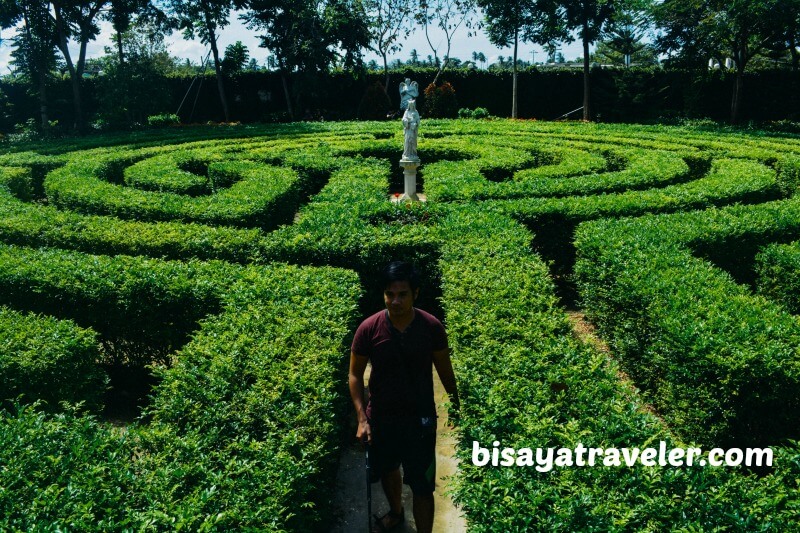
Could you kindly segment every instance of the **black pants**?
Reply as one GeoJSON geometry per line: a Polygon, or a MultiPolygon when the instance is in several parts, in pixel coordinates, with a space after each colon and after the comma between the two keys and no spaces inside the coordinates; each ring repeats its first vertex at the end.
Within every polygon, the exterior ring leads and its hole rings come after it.
{"type": "Polygon", "coordinates": [[[435,486],[435,458],[436,418],[432,416],[432,423],[424,427],[419,417],[392,418],[369,420],[372,437],[370,457],[372,468],[373,483],[377,481],[384,475],[403,465],[403,482],[408,485],[415,494],[433,493],[435,486]]]}

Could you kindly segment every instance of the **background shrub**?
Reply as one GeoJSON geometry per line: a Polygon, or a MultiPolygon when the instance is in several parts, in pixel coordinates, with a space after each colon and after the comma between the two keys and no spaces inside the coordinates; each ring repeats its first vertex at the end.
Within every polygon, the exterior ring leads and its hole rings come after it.
{"type": "Polygon", "coordinates": [[[156,115],[148,116],[147,121],[148,125],[152,127],[161,127],[180,124],[180,118],[175,114],[160,114],[156,115]]]}
{"type": "Polygon", "coordinates": [[[424,93],[424,116],[431,118],[453,118],[457,117],[458,105],[454,87],[448,82],[444,82],[440,85],[436,86],[432,83],[425,88],[424,93]]]}

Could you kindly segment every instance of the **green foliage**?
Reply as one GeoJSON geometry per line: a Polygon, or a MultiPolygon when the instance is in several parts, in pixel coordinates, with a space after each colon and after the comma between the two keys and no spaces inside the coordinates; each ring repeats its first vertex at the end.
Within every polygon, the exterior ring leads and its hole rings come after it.
{"type": "Polygon", "coordinates": [[[87,409],[96,410],[100,406],[104,391],[105,377],[97,365],[101,356],[95,332],[76,326],[74,322],[16,312],[0,306],[0,344],[2,351],[0,358],[0,388],[3,402],[20,397],[27,403],[40,399],[51,409],[57,409],[59,402],[84,402],[87,409]]]}
{"type": "Polygon", "coordinates": [[[597,222],[579,226],[576,238],[578,257],[575,271],[582,300],[590,315],[622,359],[625,369],[640,383],[647,397],[680,435],[705,443],[775,443],[796,433],[800,360],[797,348],[800,337],[800,324],[775,305],[756,297],[714,266],[691,255],[694,249],[726,268],[734,267],[746,250],[755,248],[778,235],[798,235],[800,226],[796,201],[782,201],[750,207],[735,207],[692,214],[679,214],[617,222],[597,222]]]}
{"type": "Polygon", "coordinates": [[[771,245],[766,247],[756,257],[757,288],[759,293],[782,305],[791,313],[796,315],[800,314],[800,241],[789,245],[771,245]]]}
{"type": "Polygon", "coordinates": [[[177,115],[173,114],[158,114],[156,115],[147,116],[147,122],[148,126],[153,127],[159,127],[172,126],[180,124],[180,119],[177,115]]]}
{"type": "Polygon", "coordinates": [[[434,118],[456,118],[458,107],[455,91],[452,85],[448,82],[444,82],[440,85],[429,84],[425,89],[423,102],[424,108],[424,116],[434,118]]]}
{"type": "Polygon", "coordinates": [[[516,224],[471,206],[454,211],[444,223],[448,237],[442,253],[443,304],[462,398],[460,464],[456,500],[466,512],[471,528],[480,531],[522,531],[657,530],[665,524],[674,529],[700,530],[746,528],[745,524],[767,524],[792,527],[794,502],[783,506],[795,486],[797,448],[789,448],[776,473],[763,479],[724,469],[686,468],[631,469],[607,467],[561,468],[542,473],[531,467],[501,468],[473,466],[470,454],[474,440],[486,447],[499,440],[501,448],[598,446],[609,447],[651,446],[663,439],[670,447],[687,445],[650,412],[628,382],[621,381],[618,364],[571,337],[569,323],[557,304],[546,265],[529,250],[530,235],[516,224]],[[700,500],[693,496],[699,491],[713,496],[700,500]],[[773,489],[782,496],[772,497],[773,489]]]}
{"type": "MultiPolygon", "coordinates": [[[[313,531],[327,525],[347,402],[345,383],[347,344],[358,318],[381,307],[380,289],[371,282],[389,258],[413,259],[425,274],[421,307],[444,312],[462,399],[456,496],[474,531],[531,531],[792,530],[797,519],[800,452],[796,443],[800,326],[785,306],[751,292],[755,267],[779,263],[766,253],[753,260],[766,244],[800,239],[795,162],[800,140],[771,134],[685,125],[680,128],[503,121],[442,121],[425,118],[420,138],[420,182],[427,204],[397,204],[386,201],[401,172],[396,166],[403,140],[395,123],[320,123],[251,127],[177,128],[21,146],[0,158],[0,302],[15,310],[0,311],[0,340],[14,339],[15,360],[34,361],[48,349],[83,372],[71,381],[81,383],[108,356],[157,364],[158,381],[142,419],[122,430],[63,406],[54,414],[42,414],[41,406],[5,410],[0,420],[0,494],[0,529],[313,531]],[[472,440],[514,447],[633,446],[711,444],[774,445],[776,464],[756,475],[742,468],[561,468],[545,473],[532,468],[479,468],[469,462],[472,440]],[[577,339],[562,306],[581,302],[612,348],[610,354],[577,339]],[[577,254],[578,292],[571,301],[568,295],[577,254]]],[[[22,400],[79,401],[100,394],[95,387],[43,390],[49,366],[29,370],[22,400]]],[[[790,288],[798,268],[789,262],[762,275],[790,288]]],[[[23,374],[0,363],[0,376],[23,374]]],[[[70,368],[56,362],[59,376],[70,368]]]]}
{"type": "Polygon", "coordinates": [[[149,0],[116,0],[112,3],[110,16],[117,32],[117,46],[113,53],[107,48],[105,56],[99,59],[99,66],[102,70],[102,75],[96,77],[96,88],[99,120],[105,129],[125,128],[138,125],[163,126],[179,122],[151,123],[149,119],[163,113],[167,117],[165,110],[173,108],[167,76],[175,67],[164,42],[164,37],[157,27],[142,21],[160,15],[149,5],[149,0]],[[131,18],[135,13],[140,16],[136,24],[132,24],[131,18]]]}
{"type": "Polygon", "coordinates": [[[459,109],[458,114],[458,118],[465,118],[482,119],[489,118],[489,113],[487,109],[482,107],[478,107],[474,109],[463,108],[459,109]]]}
{"type": "Polygon", "coordinates": [[[85,531],[105,531],[130,527],[130,497],[137,495],[136,476],[129,462],[134,455],[135,445],[131,436],[104,427],[94,418],[72,410],[50,416],[32,406],[25,406],[10,412],[0,410],[0,478],[4,490],[0,494],[0,521],[5,529],[25,531],[54,529],[64,524],[85,531]]]}
{"type": "Polygon", "coordinates": [[[794,196],[800,188],[800,157],[793,155],[783,157],[777,161],[775,166],[778,171],[779,183],[782,193],[786,196],[794,196]]]}
{"type": "Polygon", "coordinates": [[[242,16],[251,28],[257,28],[264,31],[261,44],[277,56],[280,70],[285,73],[297,69],[303,73],[328,70],[343,53],[343,62],[346,69],[361,66],[361,51],[369,46],[371,39],[368,27],[369,23],[362,3],[348,0],[335,2],[327,1],[321,4],[307,0],[250,0],[246,6],[250,9],[242,16]]]}
{"type": "Polygon", "coordinates": [[[106,61],[103,73],[98,82],[99,100],[98,111],[103,120],[107,121],[111,127],[120,127],[129,125],[146,123],[152,127],[159,127],[179,122],[170,120],[176,115],[159,114],[170,107],[169,91],[166,79],[149,58],[132,57],[122,64],[114,61],[106,61]]]}
{"type": "Polygon", "coordinates": [[[247,64],[250,58],[249,50],[243,45],[241,41],[237,41],[236,43],[231,44],[226,47],[224,57],[221,63],[222,68],[226,75],[235,75],[241,73],[247,64]]]}
{"type": "MultiPolygon", "coordinates": [[[[181,345],[203,316],[218,309],[219,297],[208,283],[198,284],[192,280],[209,269],[202,264],[167,263],[125,256],[112,257],[87,255],[57,250],[41,250],[3,245],[0,249],[0,282],[3,304],[36,312],[49,312],[92,328],[102,336],[107,359],[118,362],[132,361],[139,363],[167,359],[166,355],[181,345]]],[[[224,279],[225,271],[218,267],[220,277],[224,279]]]]}
{"type": "Polygon", "coordinates": [[[28,201],[32,199],[33,191],[33,187],[30,168],[20,167],[0,167],[0,187],[4,187],[7,191],[23,201],[28,201]]]}
{"type": "Polygon", "coordinates": [[[234,184],[211,195],[192,197],[179,193],[199,193],[207,186],[204,177],[193,177],[185,171],[174,170],[171,175],[162,173],[171,169],[158,166],[162,176],[133,175],[132,181],[157,191],[131,189],[103,180],[115,181],[105,165],[111,164],[121,156],[111,153],[107,158],[90,161],[75,159],[64,167],[50,174],[45,182],[45,190],[50,202],[61,208],[90,214],[107,215],[144,221],[170,221],[179,220],[217,225],[230,225],[240,227],[260,227],[268,229],[287,222],[297,204],[302,184],[295,171],[245,160],[219,163],[222,167],[219,172],[209,170],[209,175],[226,174],[225,181],[234,184]],[[178,192],[156,192],[162,190],[178,192]]]}

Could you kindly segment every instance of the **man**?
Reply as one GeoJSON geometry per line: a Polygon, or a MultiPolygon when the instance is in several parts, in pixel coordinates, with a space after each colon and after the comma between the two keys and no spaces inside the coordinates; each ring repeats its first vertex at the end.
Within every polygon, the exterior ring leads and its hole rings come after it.
{"type": "Polygon", "coordinates": [[[349,375],[349,388],[358,419],[357,438],[370,443],[373,481],[380,479],[391,510],[381,518],[376,517],[375,532],[388,531],[403,523],[402,482],[408,483],[413,493],[413,511],[418,533],[432,532],[434,510],[436,413],[433,395],[432,365],[434,366],[455,410],[459,402],[445,331],[440,321],[428,313],[414,307],[419,291],[417,274],[410,263],[394,262],[385,267],[382,283],[386,308],[364,320],[357,330],[352,344],[349,375]],[[365,368],[368,362],[372,363],[368,402],[365,407],[363,397],[365,368]],[[402,464],[403,478],[399,472],[402,464]]]}

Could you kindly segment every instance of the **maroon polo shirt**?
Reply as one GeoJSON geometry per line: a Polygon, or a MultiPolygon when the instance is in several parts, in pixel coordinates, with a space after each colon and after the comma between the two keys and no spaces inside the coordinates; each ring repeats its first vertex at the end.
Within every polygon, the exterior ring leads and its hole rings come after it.
{"type": "Polygon", "coordinates": [[[383,310],[365,319],[356,331],[352,345],[353,354],[369,357],[372,367],[369,382],[369,398],[366,414],[372,420],[388,417],[435,417],[435,406],[433,394],[432,363],[433,352],[447,348],[447,338],[443,325],[435,316],[414,307],[415,315],[410,325],[401,333],[390,322],[387,310],[383,310]]]}

